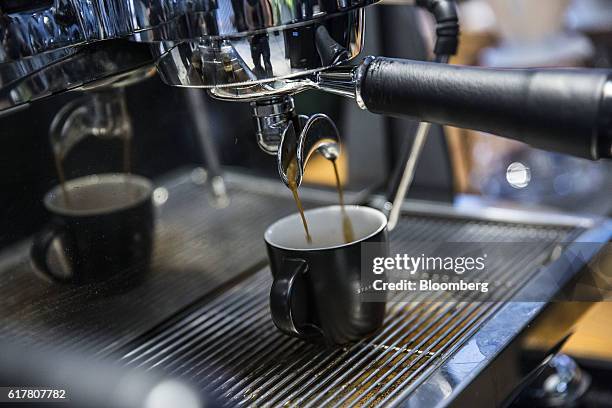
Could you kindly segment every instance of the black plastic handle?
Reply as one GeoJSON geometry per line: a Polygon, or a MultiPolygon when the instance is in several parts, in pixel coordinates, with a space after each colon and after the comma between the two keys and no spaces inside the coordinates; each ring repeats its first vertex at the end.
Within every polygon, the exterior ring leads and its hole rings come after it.
{"type": "Polygon", "coordinates": [[[70,249],[66,233],[62,225],[54,223],[51,223],[35,236],[31,248],[30,252],[32,264],[36,272],[46,279],[54,282],[65,283],[71,282],[72,278],[72,264],[69,256],[63,257],[66,263],[65,267],[69,269],[60,273],[53,268],[49,263],[49,251],[53,243],[57,240],[61,243],[62,249],[67,256],[70,249]]]}
{"type": "MultiPolygon", "coordinates": [[[[296,282],[301,275],[307,273],[308,269],[308,263],[301,259],[286,259],[283,263],[283,268],[279,272],[279,276],[276,276],[273,282],[270,293],[270,307],[272,319],[277,328],[287,334],[303,338],[308,338],[321,335],[320,331],[316,326],[306,323],[299,324],[294,319],[295,313],[292,309],[293,297],[296,290],[296,282]]],[[[305,304],[300,306],[306,307],[305,304]]]]}
{"type": "Polygon", "coordinates": [[[359,85],[360,95],[367,109],[375,113],[413,117],[424,121],[483,131],[524,142],[538,148],[595,160],[612,156],[612,126],[612,92],[611,71],[590,69],[497,69],[459,66],[377,57],[369,63],[359,85]]]}

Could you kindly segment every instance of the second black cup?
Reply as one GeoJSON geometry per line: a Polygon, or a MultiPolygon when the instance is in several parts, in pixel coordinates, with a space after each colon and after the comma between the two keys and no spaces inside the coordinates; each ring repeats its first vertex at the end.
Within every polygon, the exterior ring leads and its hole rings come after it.
{"type": "Polygon", "coordinates": [[[52,215],[52,219],[48,226],[35,237],[31,250],[32,263],[37,271],[46,278],[59,282],[80,284],[104,281],[119,274],[131,279],[142,277],[149,266],[151,256],[154,230],[154,219],[152,197],[152,183],[144,177],[128,174],[102,174],[83,177],[68,181],[63,189],[58,185],[46,195],[44,202],[46,208],[52,215]]]}
{"type": "Polygon", "coordinates": [[[348,243],[344,242],[341,206],[331,206],[305,211],[313,241],[312,245],[306,241],[302,224],[299,214],[293,214],[278,221],[267,229],[265,236],[271,269],[274,279],[270,294],[270,306],[273,321],[280,330],[289,335],[315,341],[322,341],[333,344],[342,344],[360,339],[382,327],[385,311],[385,302],[365,302],[360,294],[367,284],[362,278],[362,248],[369,243],[367,257],[388,257],[387,219],[384,214],[374,208],[346,205],[345,210],[352,223],[355,240],[348,243]]]}

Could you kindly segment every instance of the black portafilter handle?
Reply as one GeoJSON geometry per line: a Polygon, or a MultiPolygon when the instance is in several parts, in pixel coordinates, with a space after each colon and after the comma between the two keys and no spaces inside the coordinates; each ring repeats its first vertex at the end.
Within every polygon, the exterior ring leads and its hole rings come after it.
{"type": "Polygon", "coordinates": [[[423,121],[482,131],[527,143],[534,147],[594,160],[612,157],[612,71],[591,69],[499,69],[459,66],[407,60],[377,57],[366,62],[358,79],[358,95],[367,109],[372,112],[394,116],[409,116],[423,121]]]}

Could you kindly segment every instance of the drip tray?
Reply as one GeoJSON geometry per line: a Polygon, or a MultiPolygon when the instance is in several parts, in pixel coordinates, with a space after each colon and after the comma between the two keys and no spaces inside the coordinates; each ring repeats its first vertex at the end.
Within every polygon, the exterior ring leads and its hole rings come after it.
{"type": "MultiPolygon", "coordinates": [[[[126,283],[120,277],[102,285],[77,286],[52,284],[36,276],[30,264],[29,252],[30,242],[25,242],[0,254],[0,338],[18,339],[22,344],[45,349],[56,348],[66,351],[78,351],[90,354],[105,355],[141,335],[203,296],[247,271],[262,268],[266,258],[263,236],[266,227],[280,217],[296,210],[289,191],[285,188],[280,196],[262,190],[254,191],[243,188],[241,183],[229,183],[228,192],[231,202],[227,208],[216,208],[211,205],[207,186],[202,184],[202,172],[195,170],[181,173],[162,181],[156,191],[157,203],[157,221],[156,242],[152,268],[145,282],[135,288],[121,292],[126,283]]],[[[314,205],[306,199],[305,205],[314,205]]]]}
{"type": "MultiPolygon", "coordinates": [[[[280,334],[271,321],[268,306],[268,294],[271,283],[270,270],[263,268],[232,286],[201,300],[186,311],[124,348],[116,356],[125,366],[160,370],[186,379],[200,386],[203,391],[217,396],[228,405],[267,406],[373,406],[397,401],[409,388],[418,385],[427,369],[442,362],[459,345],[471,336],[504,303],[498,302],[470,302],[469,298],[452,300],[441,298],[425,302],[404,294],[389,304],[384,327],[371,337],[349,346],[334,348],[311,344],[280,334]]],[[[422,247],[411,247],[412,252],[420,253],[436,242],[529,242],[533,245],[521,246],[522,250],[499,257],[489,266],[493,277],[518,290],[547,261],[550,253],[558,242],[565,242],[577,231],[569,227],[539,226],[428,216],[411,216],[405,215],[391,235],[392,252],[405,252],[416,236],[422,247]]]]}

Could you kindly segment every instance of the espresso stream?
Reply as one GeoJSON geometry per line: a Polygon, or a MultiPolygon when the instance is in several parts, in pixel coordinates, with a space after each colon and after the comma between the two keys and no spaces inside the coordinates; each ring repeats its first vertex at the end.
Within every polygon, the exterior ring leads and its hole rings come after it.
{"type": "Polygon", "coordinates": [[[288,185],[292,193],[301,217],[305,232],[306,236],[306,239],[309,244],[312,243],[312,238],[310,234],[307,221],[304,214],[304,210],[300,199],[298,194],[297,177],[297,170],[298,166],[296,157],[290,161],[287,171],[288,185]]]}
{"type": "Polygon", "coordinates": [[[336,159],[331,160],[335,174],[337,190],[339,195],[339,200],[341,207],[342,224],[343,228],[343,234],[345,243],[353,242],[355,238],[352,223],[345,209],[343,189],[341,183],[338,170],[336,159]]]}
{"type": "MultiPolygon", "coordinates": [[[[294,158],[290,163],[287,169],[287,175],[289,188],[292,192],[295,201],[304,227],[307,242],[310,244],[313,242],[304,213],[303,206],[298,194],[297,177],[297,160],[294,158]]],[[[352,223],[345,209],[343,189],[341,184],[336,160],[331,160],[334,171],[336,181],[336,185],[339,196],[339,200],[341,208],[341,213],[344,242],[349,243],[354,241],[354,232],[352,223]]]]}

